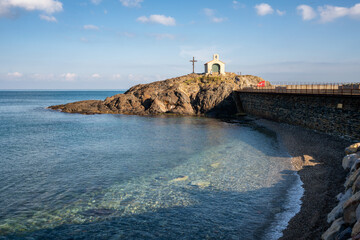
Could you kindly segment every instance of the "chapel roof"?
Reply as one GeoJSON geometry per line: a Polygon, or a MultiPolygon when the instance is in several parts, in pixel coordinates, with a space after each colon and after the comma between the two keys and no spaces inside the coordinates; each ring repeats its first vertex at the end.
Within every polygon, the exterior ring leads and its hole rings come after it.
{"type": "Polygon", "coordinates": [[[211,62],[215,62],[214,61],[223,63],[224,65],[225,63],[219,60],[214,59],[204,64],[205,65],[211,62]]]}

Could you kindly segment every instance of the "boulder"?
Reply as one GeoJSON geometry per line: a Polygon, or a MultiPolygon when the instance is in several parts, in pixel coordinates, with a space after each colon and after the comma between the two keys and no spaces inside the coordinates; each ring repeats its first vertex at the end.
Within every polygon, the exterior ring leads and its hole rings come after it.
{"type": "Polygon", "coordinates": [[[336,219],[342,216],[343,212],[343,202],[340,202],[336,207],[332,209],[332,211],[328,214],[327,218],[327,222],[330,223],[334,221],[336,219]]]}
{"type": "Polygon", "coordinates": [[[356,143],[351,145],[345,149],[345,153],[348,154],[356,153],[356,152],[360,151],[360,142],[358,143],[356,143]]]}
{"type": "Polygon", "coordinates": [[[336,197],[339,202],[343,202],[343,203],[349,199],[352,195],[352,191],[353,190],[349,189],[344,193],[339,193],[336,197]]]}
{"type": "Polygon", "coordinates": [[[348,224],[352,224],[356,222],[357,221],[356,216],[356,210],[360,202],[360,192],[355,193],[350,199],[345,202],[343,206],[343,213],[344,222],[348,224]]]}
{"type": "Polygon", "coordinates": [[[327,231],[321,236],[322,240],[335,240],[338,234],[339,234],[341,229],[344,224],[344,220],[341,218],[339,218],[335,220],[327,231]]]}
{"type": "Polygon", "coordinates": [[[359,191],[360,189],[360,176],[358,177],[357,178],[354,182],[352,186],[352,192],[355,193],[359,191]]]}
{"type": "Polygon", "coordinates": [[[328,215],[327,218],[327,222],[330,223],[332,222],[336,219],[342,216],[343,212],[343,205],[352,195],[352,189],[348,189],[345,193],[341,193],[336,196],[339,202],[337,206],[334,208],[332,210],[328,215]]]}
{"type": "Polygon", "coordinates": [[[355,172],[351,173],[351,174],[346,181],[344,185],[346,189],[347,189],[351,188],[356,179],[360,176],[360,169],[356,170],[355,172]]]}
{"type": "Polygon", "coordinates": [[[357,234],[353,236],[352,237],[350,240],[360,240],[360,233],[357,234]]]}
{"type": "Polygon", "coordinates": [[[351,240],[352,230],[349,226],[348,228],[347,228],[339,233],[337,237],[336,236],[336,240],[346,240],[350,238],[351,240]]]}
{"type": "Polygon", "coordinates": [[[345,170],[350,170],[353,166],[356,161],[359,158],[357,154],[355,153],[348,155],[344,157],[342,161],[342,165],[345,170]]]}
{"type": "Polygon", "coordinates": [[[350,171],[352,172],[360,168],[360,152],[358,152],[357,154],[356,152],[357,158],[354,163],[353,166],[352,166],[350,171]]]}
{"type": "Polygon", "coordinates": [[[358,220],[353,227],[352,230],[351,236],[354,236],[360,233],[360,223],[358,220]]]}
{"type": "Polygon", "coordinates": [[[360,221],[360,204],[356,209],[356,217],[357,221],[360,221]]]}

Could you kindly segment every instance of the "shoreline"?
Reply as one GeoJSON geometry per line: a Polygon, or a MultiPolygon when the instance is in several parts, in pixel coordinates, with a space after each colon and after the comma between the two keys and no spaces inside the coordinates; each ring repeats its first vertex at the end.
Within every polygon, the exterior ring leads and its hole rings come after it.
{"type": "Polygon", "coordinates": [[[287,227],[283,232],[283,236],[278,239],[282,240],[303,239],[320,239],[322,234],[326,231],[329,226],[327,222],[327,215],[337,204],[335,196],[339,193],[339,189],[343,189],[343,183],[346,173],[341,166],[341,160],[344,155],[344,149],[352,143],[347,140],[317,132],[297,126],[274,122],[262,119],[256,119],[255,122],[259,125],[276,132],[278,139],[292,157],[292,163],[300,177],[303,184],[304,193],[301,199],[301,205],[300,212],[290,219],[287,227]]]}

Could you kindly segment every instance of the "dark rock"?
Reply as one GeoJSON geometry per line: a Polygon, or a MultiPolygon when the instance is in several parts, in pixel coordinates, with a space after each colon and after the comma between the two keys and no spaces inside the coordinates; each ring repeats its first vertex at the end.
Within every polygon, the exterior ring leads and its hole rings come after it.
{"type": "Polygon", "coordinates": [[[360,232],[360,223],[358,220],[353,227],[352,230],[352,236],[355,236],[359,234],[360,232]]]}
{"type": "Polygon", "coordinates": [[[352,240],[360,240],[360,233],[358,233],[358,234],[352,237],[352,240]]]}
{"type": "Polygon", "coordinates": [[[354,153],[352,154],[350,154],[344,157],[342,161],[342,165],[345,170],[347,170],[352,169],[352,168],[354,164],[358,159],[358,155],[354,153]]]}
{"type": "Polygon", "coordinates": [[[357,221],[356,216],[356,210],[360,202],[360,192],[355,193],[350,199],[345,202],[343,206],[344,218],[345,223],[350,224],[352,224],[356,222],[357,221]]]}
{"type": "Polygon", "coordinates": [[[354,182],[352,186],[352,192],[355,193],[359,191],[360,189],[360,177],[358,177],[354,182]]]}
{"type": "Polygon", "coordinates": [[[355,172],[351,173],[351,174],[346,181],[344,185],[346,189],[347,189],[351,188],[356,180],[360,175],[360,169],[357,169],[355,172]]]}
{"type": "Polygon", "coordinates": [[[327,222],[330,223],[334,221],[336,219],[342,216],[343,212],[343,202],[340,202],[336,207],[332,209],[332,211],[328,214],[327,218],[327,222]]]}
{"type": "Polygon", "coordinates": [[[322,240],[335,240],[344,224],[344,222],[342,218],[338,218],[340,219],[335,220],[330,227],[321,237],[322,240]]]}
{"type": "Polygon", "coordinates": [[[345,149],[345,153],[348,154],[356,153],[356,152],[360,151],[360,142],[358,143],[353,144],[345,149]]]}
{"type": "Polygon", "coordinates": [[[347,228],[341,232],[340,232],[336,238],[336,240],[346,240],[350,238],[351,238],[352,229],[349,227],[347,228]]]}

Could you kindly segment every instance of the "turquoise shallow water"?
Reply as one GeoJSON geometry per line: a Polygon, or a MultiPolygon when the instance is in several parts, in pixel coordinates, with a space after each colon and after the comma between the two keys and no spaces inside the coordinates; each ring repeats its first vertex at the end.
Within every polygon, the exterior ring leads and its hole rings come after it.
{"type": "Polygon", "coordinates": [[[1,91],[0,97],[0,239],[14,239],[28,237],[38,239],[201,239],[277,239],[289,219],[299,208],[299,201],[302,191],[298,175],[293,172],[288,154],[283,150],[274,133],[250,122],[229,123],[214,119],[190,117],[146,117],[119,115],[83,115],[62,113],[45,109],[50,105],[86,99],[103,99],[119,92],[101,91],[1,91]]]}

